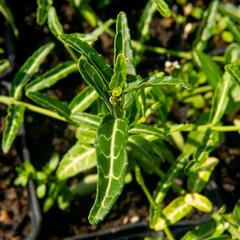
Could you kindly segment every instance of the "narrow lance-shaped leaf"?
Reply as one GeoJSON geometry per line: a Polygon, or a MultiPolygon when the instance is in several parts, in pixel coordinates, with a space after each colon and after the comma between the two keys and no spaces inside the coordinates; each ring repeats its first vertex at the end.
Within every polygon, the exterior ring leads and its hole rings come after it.
{"type": "Polygon", "coordinates": [[[123,54],[120,53],[117,57],[114,67],[114,73],[109,84],[109,88],[112,92],[112,96],[120,96],[124,87],[126,80],[126,75],[127,69],[126,60],[123,54]]]}
{"type": "Polygon", "coordinates": [[[96,70],[85,57],[81,57],[79,60],[78,64],[79,70],[81,74],[85,81],[97,91],[100,97],[104,102],[110,111],[113,112],[112,106],[110,102],[109,103],[110,96],[108,86],[106,86],[104,80],[100,74],[96,70]]]}
{"type": "Polygon", "coordinates": [[[166,139],[167,136],[165,131],[162,130],[157,128],[157,127],[152,126],[143,124],[138,124],[136,125],[129,130],[129,133],[132,134],[138,134],[153,135],[157,136],[161,139],[166,139]]]}
{"type": "Polygon", "coordinates": [[[22,95],[22,90],[23,88],[37,71],[49,53],[50,53],[54,46],[54,43],[49,43],[47,44],[46,44],[41,47],[30,56],[22,66],[15,76],[12,82],[10,91],[10,95],[17,99],[20,99],[22,95]]]}
{"type": "Polygon", "coordinates": [[[18,37],[19,33],[17,28],[14,22],[14,18],[11,11],[7,5],[5,0],[0,0],[0,11],[3,15],[7,21],[8,21],[12,28],[15,36],[18,37]]]}
{"type": "Polygon", "coordinates": [[[76,0],[71,0],[71,1],[75,6],[76,8],[85,20],[89,23],[91,27],[96,27],[99,21],[99,20],[94,11],[91,7],[86,0],[80,0],[82,1],[76,0]]]}
{"type": "Polygon", "coordinates": [[[40,105],[56,112],[60,115],[67,119],[69,119],[70,113],[70,111],[68,107],[65,103],[63,103],[56,99],[45,94],[43,94],[39,92],[29,92],[27,93],[27,97],[28,97],[36,103],[40,105]]]}
{"type": "Polygon", "coordinates": [[[59,20],[57,15],[56,10],[54,7],[50,7],[48,13],[48,26],[51,33],[56,37],[59,37],[57,36],[64,33],[63,27],[59,20]]]}
{"type": "Polygon", "coordinates": [[[115,22],[113,19],[109,19],[109,20],[105,22],[100,24],[95,30],[89,33],[75,33],[75,35],[79,37],[79,39],[88,43],[88,44],[92,44],[93,42],[97,41],[100,36],[115,22]]]}
{"type": "Polygon", "coordinates": [[[89,215],[89,220],[91,224],[96,224],[103,220],[110,210],[116,201],[122,190],[124,184],[127,167],[127,156],[125,148],[127,139],[127,130],[128,126],[127,119],[115,118],[110,115],[104,117],[98,130],[97,137],[96,147],[97,159],[98,177],[97,188],[97,193],[95,201],[89,215]]]}
{"type": "Polygon", "coordinates": [[[79,112],[82,112],[91,106],[94,101],[98,98],[98,94],[92,87],[88,86],[87,86],[77,94],[71,102],[70,101],[69,107],[71,111],[72,114],[79,112]]]}
{"type": "Polygon", "coordinates": [[[187,83],[183,80],[169,76],[160,76],[156,75],[146,79],[140,80],[130,83],[126,86],[125,91],[126,93],[134,91],[148,87],[155,86],[163,86],[167,85],[171,86],[178,85],[182,86],[186,88],[191,88],[191,85],[187,83]]]}
{"type": "Polygon", "coordinates": [[[3,133],[2,142],[2,149],[4,153],[7,153],[10,149],[12,144],[18,133],[24,119],[24,113],[25,107],[21,105],[13,105],[13,104],[8,107],[8,108],[6,120],[6,125],[3,133]]]}
{"type": "Polygon", "coordinates": [[[8,60],[4,59],[2,60],[0,60],[0,73],[4,72],[10,65],[10,62],[8,60]]]}
{"type": "Polygon", "coordinates": [[[223,78],[217,85],[217,87],[214,93],[213,99],[212,102],[212,106],[210,115],[210,119],[209,121],[213,124],[217,124],[221,119],[226,110],[229,99],[229,90],[232,85],[231,76],[228,72],[225,72],[223,76],[223,78]]]}
{"type": "Polygon", "coordinates": [[[216,17],[218,10],[219,1],[217,0],[213,0],[206,11],[205,11],[201,25],[197,33],[197,37],[194,44],[195,45],[197,50],[199,50],[203,51],[205,48],[209,39],[215,34],[214,30],[216,26],[216,21],[217,17],[216,17]]]}
{"type": "Polygon", "coordinates": [[[138,31],[140,34],[140,41],[142,41],[146,40],[150,37],[149,33],[150,23],[155,12],[157,8],[157,6],[153,1],[149,0],[146,5],[140,18],[138,25],[138,31]]]}
{"type": "Polygon", "coordinates": [[[126,14],[124,12],[120,12],[117,17],[116,28],[116,33],[114,43],[114,61],[116,65],[116,63],[118,55],[121,53],[123,54],[126,60],[127,70],[127,82],[131,82],[135,80],[136,78],[136,73],[131,44],[130,32],[129,31],[126,14]]]}
{"type": "Polygon", "coordinates": [[[96,152],[94,147],[92,146],[80,143],[76,143],[63,157],[57,170],[57,177],[60,179],[65,179],[74,176],[79,173],[96,166],[96,152]]]}
{"type": "Polygon", "coordinates": [[[193,51],[193,56],[194,60],[197,64],[200,69],[205,73],[210,84],[213,88],[216,88],[217,84],[222,81],[222,73],[219,67],[216,63],[211,60],[212,59],[202,52],[198,50],[194,50],[196,51],[193,51]]]}
{"type": "Polygon", "coordinates": [[[38,7],[37,8],[37,22],[39,25],[43,25],[46,21],[48,16],[48,12],[50,7],[53,3],[53,0],[37,0],[38,7]]]}
{"type": "Polygon", "coordinates": [[[72,61],[68,61],[64,63],[59,65],[52,69],[46,72],[42,75],[32,81],[28,84],[25,86],[27,92],[35,92],[40,91],[44,89],[48,88],[52,86],[60,80],[65,78],[70,74],[74,72],[77,72],[78,68],[76,63],[72,61]]]}
{"type": "Polygon", "coordinates": [[[179,197],[175,199],[162,210],[162,216],[160,216],[157,220],[155,225],[153,226],[154,230],[159,231],[164,229],[168,224],[172,224],[178,221],[184,217],[188,214],[189,214],[192,209],[192,206],[187,203],[186,202],[184,197],[179,197]]]}
{"type": "Polygon", "coordinates": [[[157,5],[157,9],[162,16],[165,17],[170,17],[171,15],[171,11],[167,3],[165,2],[167,1],[161,0],[150,0],[157,5]]]}
{"type": "Polygon", "coordinates": [[[111,78],[113,74],[113,71],[109,64],[107,64],[105,60],[95,49],[85,42],[80,39],[79,40],[78,34],[64,34],[59,36],[59,39],[65,44],[69,46],[81,54],[87,59],[89,63],[101,77],[103,81],[106,89],[108,85],[111,78]]]}
{"type": "Polygon", "coordinates": [[[83,112],[78,112],[70,115],[70,119],[78,125],[83,124],[92,129],[98,129],[99,126],[101,121],[101,118],[95,115],[83,112]]]}

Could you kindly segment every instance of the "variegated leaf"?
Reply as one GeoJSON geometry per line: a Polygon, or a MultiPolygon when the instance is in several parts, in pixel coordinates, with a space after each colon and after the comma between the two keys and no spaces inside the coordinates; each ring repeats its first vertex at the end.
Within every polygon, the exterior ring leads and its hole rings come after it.
{"type": "Polygon", "coordinates": [[[89,215],[89,220],[91,224],[96,224],[103,220],[110,210],[116,201],[122,190],[124,184],[127,167],[127,156],[125,148],[127,139],[127,130],[128,126],[127,119],[115,118],[110,115],[106,115],[102,121],[97,134],[96,150],[97,156],[98,179],[97,186],[97,193],[95,201],[89,215]]]}
{"type": "Polygon", "coordinates": [[[47,43],[41,47],[30,56],[22,66],[15,76],[12,82],[10,91],[10,95],[17,99],[20,99],[22,95],[22,90],[23,88],[37,71],[47,56],[51,51],[54,47],[54,43],[47,43]]]}
{"type": "Polygon", "coordinates": [[[4,153],[7,153],[10,149],[13,142],[17,135],[22,124],[24,119],[24,115],[25,107],[21,105],[17,105],[11,104],[8,108],[6,120],[6,125],[3,133],[2,142],[2,149],[4,153]]]}
{"type": "Polygon", "coordinates": [[[92,146],[80,143],[76,143],[63,157],[57,170],[57,175],[59,179],[65,179],[74,176],[79,173],[96,166],[96,152],[94,147],[92,146]]]}
{"type": "Polygon", "coordinates": [[[77,94],[77,96],[70,102],[69,107],[71,111],[72,114],[74,114],[78,112],[82,112],[91,106],[92,103],[98,98],[98,94],[92,87],[88,86],[87,86],[77,94]]]}
{"type": "Polygon", "coordinates": [[[70,74],[77,71],[78,70],[77,65],[77,64],[72,61],[68,61],[62,64],[61,64],[50,70],[45,73],[32,81],[28,84],[26,86],[26,91],[29,92],[35,92],[40,91],[44,89],[48,88],[52,86],[60,80],[66,77],[70,74]]]}

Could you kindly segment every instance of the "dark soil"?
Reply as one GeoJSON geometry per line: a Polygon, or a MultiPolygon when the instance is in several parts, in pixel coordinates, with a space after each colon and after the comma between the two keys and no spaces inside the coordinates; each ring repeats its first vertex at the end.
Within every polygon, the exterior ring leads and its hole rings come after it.
{"type": "Polygon", "coordinates": [[[43,231],[41,238],[43,239],[50,240],[61,239],[65,237],[73,236],[86,233],[90,233],[109,229],[121,226],[122,225],[132,224],[142,222],[146,222],[148,215],[148,207],[146,200],[138,187],[134,183],[129,185],[125,186],[123,193],[118,200],[108,217],[101,224],[97,225],[90,225],[87,218],[89,211],[94,200],[94,196],[91,197],[91,199],[82,197],[79,199],[77,199],[72,203],[70,212],[63,212],[57,209],[52,209],[44,216],[43,231]],[[49,231],[49,227],[51,224],[51,231],[49,231]]]}
{"type": "Polygon", "coordinates": [[[26,188],[18,187],[14,186],[14,181],[16,177],[16,167],[20,165],[21,161],[17,153],[16,149],[13,148],[8,155],[4,155],[0,154],[0,209],[0,240],[20,240],[27,236],[31,228],[31,223],[29,217],[29,205],[28,192],[26,188]]]}

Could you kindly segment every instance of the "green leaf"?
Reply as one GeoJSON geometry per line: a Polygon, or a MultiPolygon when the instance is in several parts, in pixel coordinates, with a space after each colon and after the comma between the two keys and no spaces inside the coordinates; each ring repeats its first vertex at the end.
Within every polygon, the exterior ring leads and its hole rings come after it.
{"type": "Polygon", "coordinates": [[[96,129],[94,129],[90,128],[83,124],[79,124],[77,129],[76,132],[76,137],[78,140],[78,142],[86,144],[95,144],[96,136],[96,129]]]}
{"type": "Polygon", "coordinates": [[[100,24],[100,26],[93,31],[89,33],[74,33],[79,39],[88,43],[89,44],[91,44],[98,40],[99,37],[112,25],[115,21],[113,19],[109,19],[109,20],[105,22],[100,24]]]}
{"type": "Polygon", "coordinates": [[[71,111],[72,114],[79,112],[83,112],[84,111],[91,106],[94,101],[98,98],[98,94],[97,93],[92,87],[88,86],[87,86],[76,95],[69,105],[69,107],[71,111]]]}
{"type": "Polygon", "coordinates": [[[54,47],[54,43],[50,43],[46,44],[41,47],[30,56],[22,66],[15,76],[12,82],[10,91],[10,95],[17,99],[20,99],[22,95],[22,90],[23,88],[37,71],[38,71],[40,66],[51,51],[54,47]]]}
{"type": "Polygon", "coordinates": [[[239,86],[240,84],[240,64],[239,62],[236,62],[229,64],[225,66],[226,71],[227,71],[238,84],[239,86]]]}
{"type": "Polygon", "coordinates": [[[84,125],[92,129],[98,129],[99,126],[101,121],[101,118],[96,115],[91,114],[82,112],[77,112],[75,113],[70,115],[70,119],[78,125],[84,125]]]}
{"type": "Polygon", "coordinates": [[[74,176],[82,172],[95,166],[96,166],[96,153],[95,148],[89,145],[84,144],[80,143],[76,143],[63,157],[57,170],[57,177],[60,179],[66,179],[70,177],[74,176]]]}
{"type": "Polygon", "coordinates": [[[0,61],[0,73],[4,72],[10,65],[10,63],[7,59],[3,59],[1,60],[0,61]]]}
{"type": "Polygon", "coordinates": [[[140,41],[144,41],[149,39],[150,35],[149,34],[150,23],[155,12],[157,8],[157,5],[152,1],[147,1],[147,3],[140,18],[137,28],[138,28],[138,32],[140,33],[140,41]]]}
{"type": "Polygon", "coordinates": [[[50,7],[48,13],[48,26],[50,31],[57,39],[58,35],[60,35],[64,33],[63,27],[58,18],[58,16],[56,12],[56,9],[54,7],[50,7]]]}
{"type": "Polygon", "coordinates": [[[85,57],[81,57],[78,62],[79,70],[82,76],[86,82],[96,90],[100,97],[104,102],[110,111],[113,112],[113,108],[110,102],[109,103],[110,96],[108,86],[106,86],[106,85],[103,78],[102,77],[85,57]]]}
{"type": "Polygon", "coordinates": [[[49,184],[49,188],[48,193],[43,205],[43,211],[46,212],[51,208],[56,200],[59,193],[60,187],[56,182],[50,182],[49,184]]]}
{"type": "Polygon", "coordinates": [[[77,64],[72,61],[68,61],[64,63],[59,65],[52,69],[46,72],[42,75],[32,81],[25,86],[27,92],[35,92],[40,91],[44,89],[48,88],[52,86],[60,80],[66,77],[70,74],[77,71],[78,70],[77,65],[77,64]]]}
{"type": "Polygon", "coordinates": [[[227,27],[229,31],[233,34],[234,38],[235,41],[239,43],[240,43],[240,29],[238,25],[234,23],[231,19],[228,19],[227,23],[227,27]]]}
{"type": "Polygon", "coordinates": [[[166,137],[167,137],[165,132],[161,130],[156,127],[149,125],[142,124],[138,124],[136,125],[129,130],[129,133],[132,134],[142,134],[158,136],[161,139],[166,139],[166,137]]]}
{"type": "Polygon", "coordinates": [[[188,214],[189,214],[192,209],[192,206],[185,202],[185,198],[183,197],[179,197],[175,199],[162,210],[162,213],[163,217],[158,217],[156,224],[152,227],[154,227],[154,230],[159,231],[164,229],[168,224],[172,224],[175,223],[184,217],[188,214]]]}
{"type": "Polygon", "coordinates": [[[205,239],[214,232],[217,226],[217,221],[216,223],[215,219],[204,224],[197,226],[192,230],[188,231],[181,239],[182,240],[200,240],[205,239]]]}
{"type": "Polygon", "coordinates": [[[19,33],[17,28],[14,22],[14,18],[11,11],[7,5],[5,1],[6,0],[0,0],[0,11],[7,21],[11,26],[13,30],[15,36],[18,37],[19,35],[19,33]]]}
{"type": "Polygon", "coordinates": [[[59,163],[59,156],[55,151],[51,156],[49,161],[47,163],[43,168],[43,172],[48,175],[49,175],[53,172],[54,172],[57,167],[59,163]]]}
{"type": "Polygon", "coordinates": [[[113,71],[109,64],[107,64],[105,60],[95,49],[85,42],[80,39],[79,40],[78,34],[64,34],[59,36],[59,39],[65,44],[69,46],[81,54],[87,59],[89,63],[101,77],[103,81],[107,89],[107,87],[111,78],[113,74],[113,71]]]}
{"type": "Polygon", "coordinates": [[[172,16],[171,15],[171,11],[167,3],[165,2],[167,1],[161,0],[153,0],[151,1],[157,5],[157,9],[162,16],[167,18],[168,17],[172,16]]]}
{"type": "Polygon", "coordinates": [[[223,74],[223,79],[220,80],[222,81],[219,81],[215,90],[212,102],[212,106],[210,114],[210,120],[209,120],[213,125],[218,123],[221,119],[226,110],[228,102],[229,102],[229,90],[232,85],[231,76],[228,72],[225,72],[224,76],[223,74]]]}
{"type": "Polygon", "coordinates": [[[53,0],[37,0],[38,7],[37,8],[37,21],[38,25],[42,25],[41,26],[46,22],[48,15],[48,13],[49,9],[53,3],[53,0]]]}
{"type": "MultiPolygon", "coordinates": [[[[195,41],[194,44],[195,45],[197,50],[199,50],[203,51],[206,47],[209,39],[215,34],[216,22],[218,10],[219,2],[218,0],[213,0],[206,11],[204,13],[203,20],[199,29],[197,33],[197,36],[195,41]]],[[[206,63],[205,63],[206,65],[208,64],[206,63]]]]}
{"type": "Polygon", "coordinates": [[[120,96],[124,87],[126,81],[126,77],[127,69],[126,60],[123,54],[121,52],[117,57],[114,67],[114,73],[109,84],[109,88],[112,92],[112,96],[120,96]]]}
{"type": "Polygon", "coordinates": [[[135,80],[136,76],[135,64],[134,63],[133,54],[131,44],[131,39],[129,30],[127,20],[126,14],[124,12],[120,12],[117,17],[116,28],[116,33],[114,43],[114,62],[116,65],[117,57],[121,52],[124,56],[126,60],[127,70],[127,82],[130,82],[135,80]]]}
{"type": "Polygon", "coordinates": [[[178,85],[182,86],[186,88],[191,88],[191,85],[182,80],[178,79],[179,78],[174,78],[170,76],[160,76],[156,75],[149,78],[141,80],[138,80],[134,82],[128,84],[125,89],[125,93],[126,93],[149,87],[158,86],[173,86],[178,85]]]}
{"type": "Polygon", "coordinates": [[[91,27],[96,27],[99,21],[99,20],[94,11],[91,7],[86,0],[80,0],[82,1],[76,0],[70,0],[72,1],[76,8],[80,13],[85,20],[89,23],[91,27]]]}
{"type": "Polygon", "coordinates": [[[196,51],[193,51],[193,56],[194,60],[198,66],[205,74],[206,75],[210,85],[215,89],[218,83],[222,81],[222,73],[218,65],[212,61],[213,60],[204,53],[198,50],[194,50],[196,51]]]}
{"type": "Polygon", "coordinates": [[[41,185],[37,186],[36,191],[37,196],[40,200],[42,198],[46,195],[46,191],[47,189],[46,184],[39,184],[41,185]]]}
{"type": "Polygon", "coordinates": [[[24,113],[25,107],[21,105],[16,105],[13,104],[9,105],[6,118],[6,126],[3,133],[2,142],[2,149],[4,153],[7,153],[10,149],[13,142],[16,137],[23,122],[24,118],[24,113]]]}
{"type": "Polygon", "coordinates": [[[97,157],[98,178],[97,187],[97,193],[95,201],[89,215],[89,222],[92,224],[96,224],[103,220],[110,210],[116,201],[122,190],[124,184],[128,161],[127,160],[127,156],[125,148],[127,140],[127,132],[128,124],[127,119],[115,118],[110,115],[106,115],[103,119],[99,127],[97,135],[96,149],[97,157]]]}
{"type": "MultiPolygon", "coordinates": [[[[229,45],[226,49],[224,55],[224,63],[226,64],[230,64],[238,61],[240,57],[240,45],[236,43],[233,43],[229,45]]],[[[225,69],[226,71],[226,67],[225,65],[225,69]]]]}
{"type": "Polygon", "coordinates": [[[202,195],[197,193],[193,193],[191,194],[187,194],[185,197],[185,202],[197,209],[204,212],[211,212],[213,207],[211,201],[210,203],[209,199],[202,195]]]}
{"type": "Polygon", "coordinates": [[[233,20],[238,21],[240,20],[240,8],[239,6],[229,2],[230,3],[222,4],[220,2],[219,6],[219,10],[223,15],[227,15],[231,17],[233,20]]]}
{"type": "Polygon", "coordinates": [[[210,157],[200,163],[197,163],[193,165],[187,181],[187,184],[189,191],[194,192],[201,192],[204,187],[209,180],[213,171],[215,167],[218,163],[219,162],[217,158],[210,157]]]}
{"type": "Polygon", "coordinates": [[[153,148],[151,143],[143,137],[139,135],[135,135],[128,138],[128,145],[132,151],[129,153],[131,157],[138,161],[141,166],[145,171],[146,172],[150,174],[154,172],[163,177],[163,175],[161,171],[159,173],[156,159],[157,158],[154,154],[153,148]]]}
{"type": "Polygon", "coordinates": [[[238,200],[238,201],[234,208],[233,213],[233,217],[235,221],[239,224],[240,224],[240,200],[238,200]]]}
{"type": "Polygon", "coordinates": [[[27,97],[28,97],[36,103],[40,105],[56,112],[60,115],[67,119],[69,119],[70,113],[70,111],[68,107],[65,103],[63,103],[56,99],[45,94],[43,94],[39,92],[29,92],[27,93],[27,97]]]}

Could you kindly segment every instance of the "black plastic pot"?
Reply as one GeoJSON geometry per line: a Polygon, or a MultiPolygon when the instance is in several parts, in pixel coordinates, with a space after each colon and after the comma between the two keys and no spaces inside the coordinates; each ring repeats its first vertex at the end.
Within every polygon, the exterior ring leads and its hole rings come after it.
{"type": "MultiPolygon", "coordinates": [[[[41,228],[42,218],[38,200],[36,196],[35,186],[33,182],[30,180],[27,187],[28,188],[29,208],[28,214],[31,222],[32,227],[28,235],[25,239],[26,240],[34,240],[38,239],[38,236],[40,232],[41,228]]],[[[25,135],[25,130],[24,125],[21,129],[20,134],[19,134],[21,139],[22,151],[23,161],[30,161],[30,155],[26,144],[25,135]]]]}

